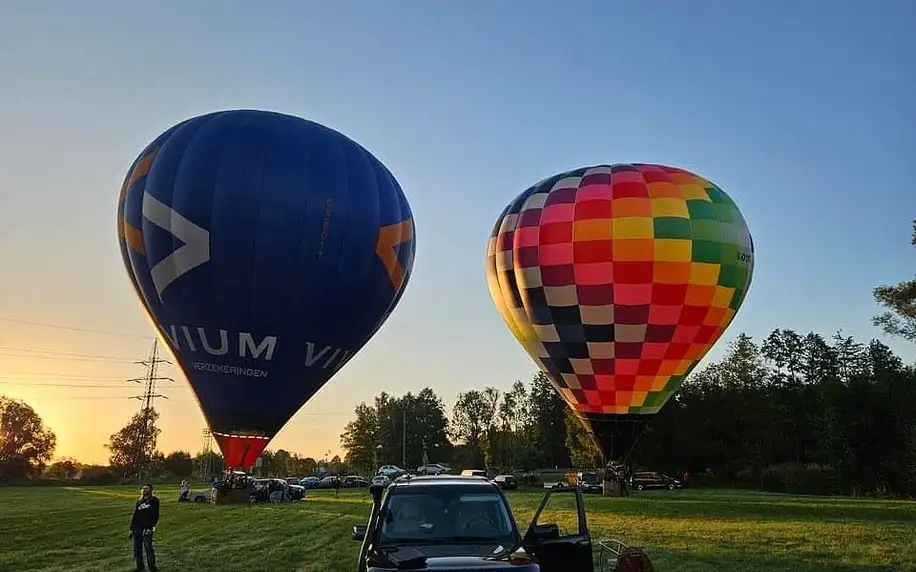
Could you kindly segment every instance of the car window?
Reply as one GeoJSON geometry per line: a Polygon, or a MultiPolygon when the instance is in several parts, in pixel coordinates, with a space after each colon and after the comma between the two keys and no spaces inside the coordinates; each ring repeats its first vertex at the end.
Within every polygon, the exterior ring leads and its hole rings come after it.
{"type": "Polygon", "coordinates": [[[541,511],[537,518],[536,525],[541,526],[549,524],[553,524],[557,525],[560,538],[569,537],[579,534],[578,505],[578,501],[576,495],[565,493],[556,493],[550,495],[546,504],[541,511]]]}
{"type": "Polygon", "coordinates": [[[465,490],[442,487],[431,487],[422,492],[412,493],[398,493],[390,496],[380,532],[382,544],[439,542],[477,540],[496,543],[510,542],[514,535],[514,529],[507,508],[500,495],[494,492],[465,490]]]}

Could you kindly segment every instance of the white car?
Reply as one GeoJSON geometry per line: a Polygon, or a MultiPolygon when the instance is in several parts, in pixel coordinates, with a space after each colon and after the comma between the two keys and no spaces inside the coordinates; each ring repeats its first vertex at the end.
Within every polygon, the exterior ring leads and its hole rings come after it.
{"type": "Polygon", "coordinates": [[[446,466],[439,463],[430,463],[432,464],[424,465],[418,467],[417,472],[418,475],[427,475],[436,476],[450,473],[450,468],[446,466]]]}
{"type": "Polygon", "coordinates": [[[391,483],[391,479],[384,475],[377,475],[372,479],[371,484],[374,485],[379,484],[377,485],[387,486],[391,483]]]}
{"type": "Polygon", "coordinates": [[[402,469],[394,465],[386,465],[379,468],[377,472],[378,475],[384,475],[390,479],[404,472],[402,469]]]}

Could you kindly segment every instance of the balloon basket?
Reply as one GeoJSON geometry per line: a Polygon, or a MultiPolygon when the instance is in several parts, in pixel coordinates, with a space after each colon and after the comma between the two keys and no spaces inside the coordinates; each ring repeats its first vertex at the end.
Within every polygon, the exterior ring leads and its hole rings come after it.
{"type": "Polygon", "coordinates": [[[226,489],[222,488],[216,490],[216,494],[211,496],[211,501],[215,504],[249,504],[249,489],[226,489]]]}
{"type": "Polygon", "coordinates": [[[649,558],[642,549],[630,546],[618,539],[606,539],[598,542],[599,549],[597,572],[653,572],[654,569],[649,558]]]}
{"type": "Polygon", "coordinates": [[[602,484],[603,490],[603,496],[618,497],[623,497],[620,484],[615,480],[614,481],[604,480],[602,484]]]}

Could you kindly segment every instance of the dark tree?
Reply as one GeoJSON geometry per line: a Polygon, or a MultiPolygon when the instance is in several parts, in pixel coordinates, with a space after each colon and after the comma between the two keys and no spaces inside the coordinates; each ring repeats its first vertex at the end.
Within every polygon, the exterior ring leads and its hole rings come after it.
{"type": "Polygon", "coordinates": [[[112,469],[125,476],[132,475],[140,475],[142,471],[146,470],[146,465],[153,459],[156,452],[157,441],[161,431],[157,425],[159,414],[154,408],[144,409],[133,415],[130,422],[117,432],[111,435],[109,443],[104,446],[110,450],[109,464],[112,469]]]}
{"type": "MultiPolygon", "coordinates": [[[[882,285],[875,288],[873,294],[876,301],[889,310],[874,318],[874,324],[882,328],[886,333],[912,341],[916,341],[916,278],[893,285],[882,285]]],[[[916,221],[914,219],[911,243],[916,246],[916,221]]]]}
{"type": "Polygon", "coordinates": [[[56,445],[56,435],[45,426],[40,416],[25,402],[0,396],[0,476],[13,479],[17,479],[40,473],[51,459],[56,445]]]}

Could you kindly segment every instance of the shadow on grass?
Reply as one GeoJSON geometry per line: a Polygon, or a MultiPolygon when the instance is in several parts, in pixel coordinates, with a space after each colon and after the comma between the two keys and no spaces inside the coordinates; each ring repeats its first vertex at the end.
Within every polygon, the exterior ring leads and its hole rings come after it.
{"type": "Polygon", "coordinates": [[[594,496],[586,501],[589,509],[617,515],[675,519],[703,517],[721,520],[748,520],[781,522],[815,520],[821,522],[868,522],[877,523],[916,522],[916,504],[888,503],[884,506],[871,503],[832,502],[828,499],[787,499],[742,498],[726,499],[704,498],[664,498],[659,495],[643,495],[622,499],[614,499],[594,496]]]}
{"type": "MultiPolygon", "coordinates": [[[[651,556],[656,572],[834,572],[901,572],[915,568],[902,568],[903,564],[846,564],[810,561],[803,558],[778,557],[752,554],[744,555],[728,555],[698,554],[694,552],[660,548],[652,548],[651,556]]],[[[608,572],[599,568],[595,572],[608,572]]]]}

